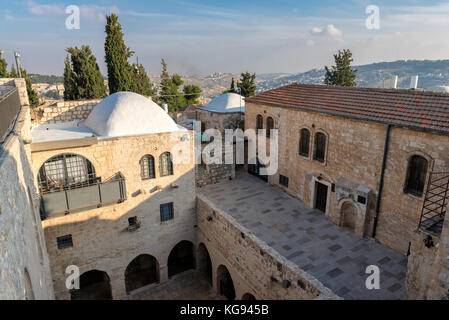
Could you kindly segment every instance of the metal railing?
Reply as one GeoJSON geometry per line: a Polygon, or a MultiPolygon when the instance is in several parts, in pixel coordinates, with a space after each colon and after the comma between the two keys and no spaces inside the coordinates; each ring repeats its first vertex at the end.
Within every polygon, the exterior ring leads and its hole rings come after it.
{"type": "Polygon", "coordinates": [[[99,178],[81,183],[75,184],[58,189],[54,188],[44,191],[41,190],[41,216],[42,220],[67,214],[91,209],[122,202],[126,200],[126,185],[124,176],[120,172],[112,177],[102,182],[99,178]]]}
{"type": "Polygon", "coordinates": [[[449,168],[444,168],[436,171],[432,171],[429,177],[427,188],[423,204],[419,226],[420,230],[427,232],[439,237],[441,233],[443,224],[447,209],[449,197],[449,168]]]}
{"type": "Polygon", "coordinates": [[[15,122],[17,118],[20,111],[21,106],[19,94],[17,88],[8,94],[0,99],[0,143],[3,143],[5,139],[13,128],[15,122]]]}

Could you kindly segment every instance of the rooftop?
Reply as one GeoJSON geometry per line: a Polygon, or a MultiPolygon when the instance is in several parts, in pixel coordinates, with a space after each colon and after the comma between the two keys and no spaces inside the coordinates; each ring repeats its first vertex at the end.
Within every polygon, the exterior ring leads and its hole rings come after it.
{"type": "Polygon", "coordinates": [[[333,224],[324,214],[317,210],[309,208],[299,200],[288,195],[276,187],[270,186],[259,179],[245,173],[239,172],[234,180],[221,182],[198,189],[198,197],[205,197],[234,218],[245,227],[287,259],[297,264],[299,268],[311,274],[338,295],[346,299],[402,299],[405,291],[405,284],[407,257],[400,254],[368,238],[361,238],[348,231],[333,224]],[[368,290],[365,286],[365,282],[369,274],[364,273],[368,265],[377,265],[380,269],[380,290],[368,290]]]}
{"type": "Polygon", "coordinates": [[[233,93],[225,93],[213,99],[202,109],[214,112],[224,113],[233,112],[245,112],[245,98],[239,94],[233,93]]]}
{"type": "Polygon", "coordinates": [[[440,133],[449,134],[449,94],[406,89],[384,89],[353,87],[346,87],[300,84],[296,83],[271,90],[246,98],[246,102],[257,103],[280,107],[292,108],[312,112],[317,112],[365,121],[371,121],[403,127],[440,133]]]}

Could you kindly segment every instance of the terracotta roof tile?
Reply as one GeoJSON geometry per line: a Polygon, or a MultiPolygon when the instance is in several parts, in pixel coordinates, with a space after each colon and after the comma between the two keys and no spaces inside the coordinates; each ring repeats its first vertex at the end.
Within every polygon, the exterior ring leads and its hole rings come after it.
{"type": "Polygon", "coordinates": [[[331,86],[294,84],[271,90],[246,98],[246,102],[301,109],[305,111],[318,112],[365,121],[372,121],[423,130],[429,130],[442,133],[449,134],[449,94],[405,89],[384,89],[349,87],[335,87],[331,86]]]}

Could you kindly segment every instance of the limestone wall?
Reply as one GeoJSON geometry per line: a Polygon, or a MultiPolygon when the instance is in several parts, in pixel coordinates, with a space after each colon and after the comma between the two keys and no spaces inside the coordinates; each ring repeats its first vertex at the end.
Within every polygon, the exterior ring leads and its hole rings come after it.
{"type": "Polygon", "coordinates": [[[19,93],[20,101],[22,105],[29,105],[25,79],[21,78],[0,78],[0,97],[4,96],[12,90],[16,88],[18,89],[19,93]]]}
{"type": "Polygon", "coordinates": [[[211,258],[213,287],[217,292],[217,270],[220,265],[224,265],[228,270],[232,278],[236,293],[236,298],[241,299],[244,294],[249,293],[258,299],[340,299],[320,282],[312,276],[300,269],[293,263],[287,260],[265,243],[240,224],[232,217],[218,208],[204,196],[199,193],[197,199],[198,233],[197,243],[205,245],[211,258]],[[287,280],[291,283],[287,289],[282,286],[283,280],[287,280]]]}
{"type": "MultiPolygon", "coordinates": [[[[341,203],[346,199],[341,199],[338,193],[332,191],[333,187],[341,177],[355,185],[360,185],[369,190],[372,197],[368,199],[365,226],[365,235],[372,234],[375,204],[377,198],[386,130],[386,125],[369,122],[357,121],[318,113],[304,112],[297,110],[247,103],[245,111],[245,127],[255,129],[257,114],[263,115],[265,125],[267,116],[274,117],[275,127],[279,129],[279,168],[277,173],[269,177],[269,183],[277,185],[290,194],[302,200],[310,206],[314,207],[315,183],[319,180],[329,186],[326,214],[336,224],[341,224],[341,203]],[[327,136],[326,158],[323,164],[312,159],[314,133],[321,132],[327,136]],[[308,157],[299,156],[299,138],[301,128],[309,128],[312,138],[308,157]],[[288,188],[279,185],[279,173],[289,178],[288,188]]],[[[390,133],[390,146],[387,159],[383,192],[376,238],[380,242],[402,253],[407,252],[412,232],[418,225],[423,199],[403,192],[409,156],[417,154],[427,157],[429,161],[428,174],[433,166],[437,169],[449,165],[449,137],[393,127],[390,133]]],[[[363,209],[355,197],[346,200],[354,203],[359,209],[363,209]]],[[[353,190],[352,194],[357,195],[358,190],[353,190]]]]}
{"type": "Polygon", "coordinates": [[[49,105],[45,105],[32,109],[32,119],[35,124],[39,124],[58,123],[67,122],[75,120],[81,120],[86,119],[92,110],[102,99],[94,99],[90,100],[70,101],[59,102],[49,105]]]}
{"type": "MultiPolygon", "coordinates": [[[[13,132],[0,147],[0,203],[0,299],[16,300],[21,299],[53,299],[54,297],[47,252],[39,215],[39,198],[36,192],[33,169],[30,161],[29,146],[22,141],[28,137],[31,124],[27,102],[26,90],[23,79],[14,79],[11,83],[19,83],[19,92],[21,97],[26,100],[13,132]]],[[[1,85],[0,90],[5,88],[1,85]]]]}
{"type": "Polygon", "coordinates": [[[70,299],[70,295],[65,286],[66,266],[73,265],[79,266],[81,274],[94,269],[107,272],[111,282],[113,299],[121,299],[126,297],[125,284],[125,271],[129,263],[140,254],[148,254],[154,256],[159,262],[160,282],[167,281],[167,263],[170,252],[175,245],[184,239],[194,243],[196,234],[194,227],[196,223],[195,204],[195,177],[193,157],[193,133],[177,132],[105,139],[92,146],[69,149],[53,150],[33,153],[34,169],[37,173],[41,165],[48,159],[55,155],[67,152],[79,154],[91,161],[95,168],[96,174],[105,180],[118,172],[122,173],[126,180],[127,199],[123,203],[45,220],[43,224],[50,259],[56,297],[58,299],[70,299]],[[156,179],[142,180],[139,160],[146,154],[152,155],[155,160],[156,179]],[[158,166],[159,155],[170,150],[174,159],[174,175],[161,177],[158,166]],[[174,202],[174,220],[160,222],[160,203],[174,202]],[[56,237],[72,234],[73,248],[58,250],[56,237]],[[133,232],[127,230],[129,218],[135,215],[140,223],[140,228],[133,232]],[[176,163],[175,158],[187,156],[187,163],[176,163]],[[187,148],[178,150],[171,149],[180,143],[187,148]]]}
{"type": "Polygon", "coordinates": [[[199,108],[197,109],[196,117],[197,121],[201,121],[203,129],[216,129],[223,133],[225,129],[243,128],[243,122],[245,118],[244,113],[237,112],[221,113],[217,112],[213,112],[199,108]]]}

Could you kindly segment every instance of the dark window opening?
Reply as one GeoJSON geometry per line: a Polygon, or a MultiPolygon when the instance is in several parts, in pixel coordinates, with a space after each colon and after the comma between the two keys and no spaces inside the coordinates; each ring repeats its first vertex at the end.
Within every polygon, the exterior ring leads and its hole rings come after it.
{"type": "Polygon", "coordinates": [[[300,132],[299,152],[300,155],[307,157],[309,156],[310,135],[310,131],[309,130],[304,128],[300,132]]]}
{"type": "Polygon", "coordinates": [[[261,115],[257,115],[256,122],[256,134],[258,134],[258,130],[264,129],[263,128],[263,116],[261,115]]]}
{"type": "Polygon", "coordinates": [[[57,243],[58,249],[63,249],[73,247],[72,235],[63,235],[65,236],[57,237],[57,243]]]}
{"type": "Polygon", "coordinates": [[[426,176],[427,174],[428,161],[423,157],[418,155],[414,155],[409,159],[407,171],[406,181],[405,185],[404,192],[417,196],[421,197],[423,194],[426,176]]]}
{"type": "Polygon", "coordinates": [[[159,158],[159,167],[160,175],[161,177],[171,175],[173,175],[173,165],[171,157],[171,155],[169,152],[165,152],[161,154],[159,158]]]}
{"type": "Polygon", "coordinates": [[[279,182],[282,186],[287,187],[288,187],[289,182],[289,178],[283,175],[280,175],[279,178],[279,182]]]}
{"type": "Polygon", "coordinates": [[[150,155],[146,155],[141,158],[140,162],[141,170],[141,176],[142,180],[151,179],[155,178],[154,161],[154,157],[150,155]]]}
{"type": "Polygon", "coordinates": [[[315,136],[314,152],[313,157],[314,160],[322,163],[325,161],[326,141],[326,135],[322,133],[318,132],[315,136]]]}
{"type": "Polygon", "coordinates": [[[169,203],[161,204],[160,206],[160,210],[161,222],[172,220],[174,217],[173,201],[169,203]]]}
{"type": "Polygon", "coordinates": [[[365,197],[358,195],[357,201],[362,204],[366,204],[366,199],[367,201],[366,197],[365,197]]]}
{"type": "Polygon", "coordinates": [[[269,137],[271,136],[271,129],[274,129],[274,121],[272,117],[268,117],[266,121],[267,125],[266,126],[266,136],[269,137]]]}

